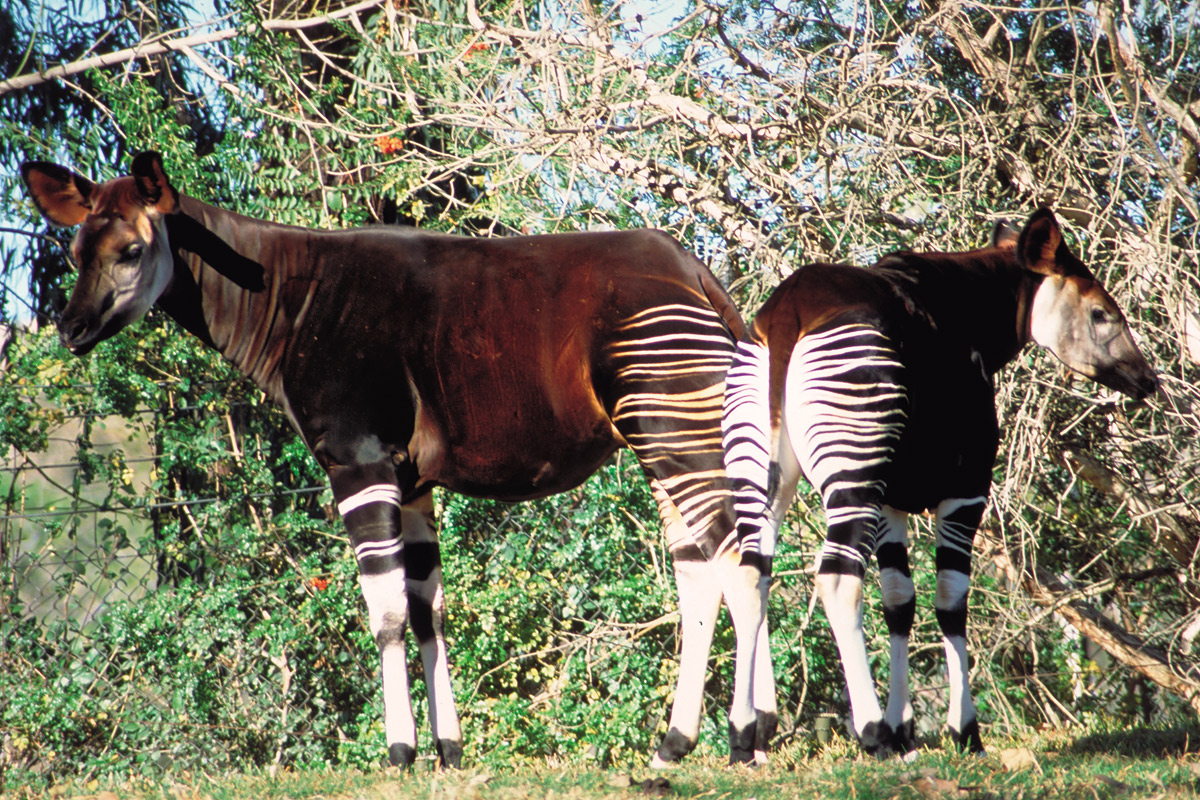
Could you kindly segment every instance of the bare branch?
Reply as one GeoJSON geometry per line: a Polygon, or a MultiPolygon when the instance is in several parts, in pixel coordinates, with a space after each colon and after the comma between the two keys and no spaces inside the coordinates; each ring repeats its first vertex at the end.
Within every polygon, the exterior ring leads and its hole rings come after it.
{"type": "MultiPolygon", "coordinates": [[[[10,92],[93,69],[98,69],[169,52],[180,52],[194,60],[189,53],[195,47],[233,38],[241,31],[237,28],[228,28],[207,33],[178,38],[161,40],[150,39],[132,47],[57,66],[41,72],[27,74],[0,82],[0,96],[10,92]]],[[[262,22],[260,28],[267,31],[298,30],[324,24],[337,19],[341,19],[380,5],[384,0],[363,0],[358,3],[328,14],[299,20],[275,19],[262,22]]],[[[222,85],[229,86],[228,81],[221,79],[222,85]]]]}
{"type": "Polygon", "coordinates": [[[1020,586],[1036,603],[1061,615],[1073,626],[1124,665],[1185,700],[1196,713],[1200,714],[1200,665],[1173,656],[1133,634],[1105,616],[1085,601],[1069,599],[1070,591],[1051,575],[1036,566],[1032,572],[1017,567],[1003,543],[988,531],[981,529],[979,535],[986,556],[1001,569],[1011,583],[1020,586]]]}

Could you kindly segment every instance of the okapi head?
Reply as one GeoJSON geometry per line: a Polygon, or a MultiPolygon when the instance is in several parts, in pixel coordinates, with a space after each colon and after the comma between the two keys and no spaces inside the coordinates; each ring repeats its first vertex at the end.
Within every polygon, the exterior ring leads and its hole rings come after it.
{"type": "Polygon", "coordinates": [[[97,184],[67,168],[48,162],[25,162],[20,169],[29,194],[43,215],[55,226],[81,226],[72,243],[72,257],[80,272],[76,287],[58,322],[62,344],[80,356],[145,314],[168,290],[182,265],[177,264],[167,230],[185,234],[187,249],[202,256],[215,270],[248,291],[260,291],[265,287],[262,266],[241,257],[200,223],[180,212],[180,195],[173,189],[157,152],[146,151],[133,158],[130,175],[97,184]]]}
{"type": "Polygon", "coordinates": [[[1114,300],[1088,269],[1067,247],[1054,214],[1045,208],[1033,214],[1019,235],[998,230],[994,242],[998,247],[1013,247],[1020,266],[1043,277],[1034,292],[1029,309],[1029,329],[1032,340],[1048,350],[1070,369],[1139,400],[1155,392],[1158,386],[1157,376],[1135,344],[1124,316],[1114,300]]]}
{"type": "Polygon", "coordinates": [[[75,289],[58,322],[62,344],[78,356],[90,351],[94,346],[144,315],[169,285],[174,270],[164,219],[178,208],[178,197],[162,168],[161,157],[149,151],[134,158],[131,175],[114,179],[98,185],[65,167],[45,162],[24,162],[21,171],[30,195],[43,215],[55,226],[81,226],[70,248],[80,273],[75,289]]]}

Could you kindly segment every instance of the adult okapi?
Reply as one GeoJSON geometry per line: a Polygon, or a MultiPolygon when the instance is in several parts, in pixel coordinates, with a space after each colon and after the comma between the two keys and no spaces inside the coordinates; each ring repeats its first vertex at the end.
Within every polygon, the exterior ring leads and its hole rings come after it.
{"type": "Polygon", "coordinates": [[[783,281],[763,306],[752,326],[752,339],[740,344],[728,377],[723,424],[728,475],[733,483],[743,563],[756,563],[768,575],[778,526],[794,495],[801,469],[821,494],[828,528],[815,582],[834,633],[849,690],[853,728],[867,753],[906,755],[916,749],[908,682],[908,643],[916,602],[908,562],[907,514],[934,511],[936,527],[936,615],[944,637],[949,676],[948,727],[961,750],[983,751],[969,683],[965,632],[972,542],[986,505],[999,438],[992,377],[1030,341],[1046,348],[1071,369],[1140,400],[1156,390],[1157,378],[1134,343],[1123,315],[1107,292],[1066,245],[1052,211],[1035,212],[1019,235],[998,227],[990,247],[962,253],[894,253],[869,269],[827,264],[805,265],[783,281]],[[872,554],[878,560],[885,619],[890,635],[890,689],[886,712],[881,710],[868,663],[862,627],[862,579],[872,554]]]}
{"type": "MultiPolygon", "coordinates": [[[[669,237],[654,231],[586,233],[487,239],[460,237],[389,226],[329,232],[272,224],[222,210],[175,191],[156,153],[141,153],[132,162],[131,175],[96,184],[60,165],[32,161],[21,168],[29,193],[44,216],[59,226],[81,225],[73,244],[79,280],[58,324],[63,345],[80,356],[157,305],[243,372],[283,409],[328,475],[355,554],[372,632],[380,646],[389,757],[393,764],[412,763],[417,745],[402,640],[410,621],[426,672],[433,734],[443,765],[458,765],[462,749],[443,636],[444,598],[431,492],[436,485],[467,494],[510,501],[541,497],[577,486],[621,445],[633,449],[652,484],[674,561],[682,622],[681,666],[670,731],[653,759],[658,764],[680,758],[696,744],[709,646],[723,594],[735,623],[738,656],[730,724],[733,761],[754,758],[755,738],[770,735],[774,718],[773,690],[756,691],[763,724],[757,726],[752,681],[765,583],[756,570],[739,566],[731,499],[723,469],[720,424],[725,372],[745,325],[710,271],[669,237]]],[[[771,688],[769,658],[758,658],[758,679],[771,688]]]]}

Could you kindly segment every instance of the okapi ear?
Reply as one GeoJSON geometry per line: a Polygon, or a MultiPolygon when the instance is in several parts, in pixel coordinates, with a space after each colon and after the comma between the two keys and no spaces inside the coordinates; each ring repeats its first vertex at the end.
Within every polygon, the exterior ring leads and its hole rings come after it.
{"type": "Polygon", "coordinates": [[[990,243],[992,248],[1011,249],[1016,247],[1019,237],[1019,232],[1003,222],[998,222],[993,229],[990,243]]]}
{"type": "Polygon", "coordinates": [[[90,180],[60,165],[42,161],[22,162],[21,173],[29,194],[40,212],[52,225],[66,227],[77,225],[83,221],[91,210],[91,197],[95,186],[90,180]]]}
{"type": "Polygon", "coordinates": [[[162,214],[171,214],[177,209],[178,197],[163,168],[161,156],[155,151],[144,151],[134,157],[131,167],[132,174],[136,181],[138,192],[144,202],[162,214]]]}
{"type": "Polygon", "coordinates": [[[1055,215],[1049,209],[1041,208],[1032,215],[1020,235],[1017,244],[1017,255],[1019,260],[1026,269],[1046,275],[1061,274],[1065,271],[1059,257],[1060,248],[1064,247],[1063,236],[1055,215]]]}

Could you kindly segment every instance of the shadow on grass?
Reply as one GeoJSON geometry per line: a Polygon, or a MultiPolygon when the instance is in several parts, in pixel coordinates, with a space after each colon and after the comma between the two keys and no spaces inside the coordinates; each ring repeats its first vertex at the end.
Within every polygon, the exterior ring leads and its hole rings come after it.
{"type": "Polygon", "coordinates": [[[1158,729],[1135,727],[1126,730],[1091,734],[1081,737],[1069,746],[1063,748],[1063,752],[1081,755],[1107,755],[1134,758],[1151,758],[1172,757],[1200,753],[1200,727],[1158,729]]]}

